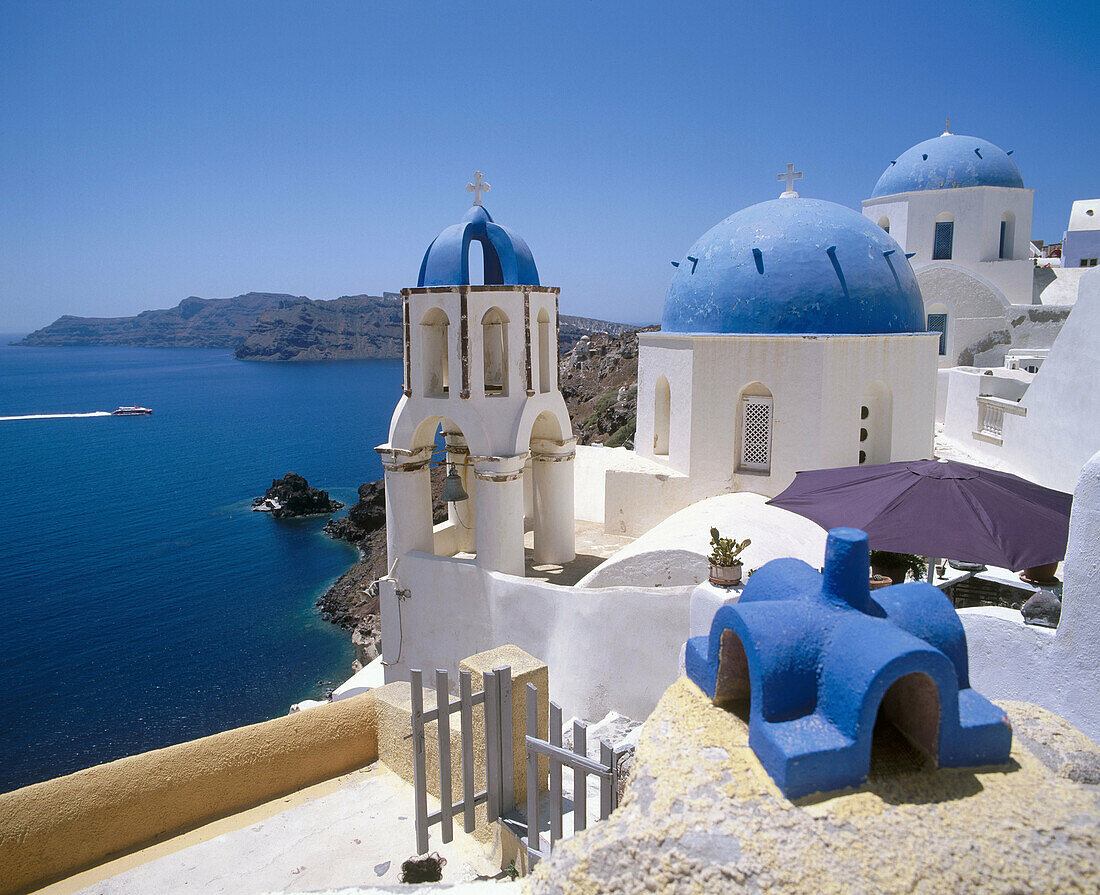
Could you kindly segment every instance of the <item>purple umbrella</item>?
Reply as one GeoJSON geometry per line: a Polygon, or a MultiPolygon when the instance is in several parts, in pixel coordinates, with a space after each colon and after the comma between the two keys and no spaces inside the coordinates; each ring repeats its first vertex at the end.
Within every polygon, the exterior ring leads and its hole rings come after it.
{"type": "Polygon", "coordinates": [[[1013,475],[953,461],[923,460],[798,472],[792,485],[768,502],[811,519],[827,530],[840,526],[853,526],[868,532],[873,549],[977,562],[1017,570],[1059,561],[1065,556],[1072,495],[1039,486],[1013,475]]]}

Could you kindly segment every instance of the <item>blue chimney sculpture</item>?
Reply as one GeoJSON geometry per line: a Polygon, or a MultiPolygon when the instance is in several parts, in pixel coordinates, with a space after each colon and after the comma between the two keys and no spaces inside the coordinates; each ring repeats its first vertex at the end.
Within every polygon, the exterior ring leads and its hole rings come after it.
{"type": "Polygon", "coordinates": [[[749,697],[749,745],[788,799],[862,784],[869,771],[873,728],[880,711],[910,742],[942,768],[1002,764],[1009,760],[1012,733],[1006,714],[969,686],[966,635],[952,604],[940,590],[927,583],[898,584],[870,593],[868,535],[855,528],[836,528],[828,534],[824,575],[798,559],[780,559],[765,564],[751,576],[738,603],[720,608],[707,635],[689,639],[686,652],[686,673],[717,705],[749,697]]]}

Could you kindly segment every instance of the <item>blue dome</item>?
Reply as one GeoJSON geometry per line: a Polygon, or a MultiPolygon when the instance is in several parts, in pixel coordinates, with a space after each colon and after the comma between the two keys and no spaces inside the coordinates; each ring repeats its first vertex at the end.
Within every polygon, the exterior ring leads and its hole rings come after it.
{"type": "Polygon", "coordinates": [[[912,191],[983,186],[1024,188],[1024,183],[1018,167],[1006,152],[993,144],[976,137],[946,133],[909,148],[891,164],[880,177],[872,193],[872,198],[912,191]]]}
{"type": "Polygon", "coordinates": [[[436,286],[469,285],[469,248],[472,241],[480,242],[483,250],[485,285],[540,285],[538,274],[532,254],[525,241],[512,230],[495,223],[483,206],[474,204],[459,223],[445,228],[428,247],[422,262],[418,279],[418,287],[436,286]]]}
{"type": "Polygon", "coordinates": [[[661,330],[683,333],[863,334],[925,332],[922,296],[904,251],[888,234],[860,213],[828,201],[798,198],[779,198],[746,208],[713,227],[698,240],[680,263],[666,294],[661,330]]]}

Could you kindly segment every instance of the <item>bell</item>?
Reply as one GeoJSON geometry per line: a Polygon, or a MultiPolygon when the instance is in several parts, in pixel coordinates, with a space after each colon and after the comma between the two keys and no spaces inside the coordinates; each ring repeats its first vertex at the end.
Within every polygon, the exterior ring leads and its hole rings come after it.
{"type": "Polygon", "coordinates": [[[445,479],[442,497],[443,502],[447,503],[464,501],[468,499],[468,495],[462,484],[461,478],[452,464],[450,470],[445,479]]]}

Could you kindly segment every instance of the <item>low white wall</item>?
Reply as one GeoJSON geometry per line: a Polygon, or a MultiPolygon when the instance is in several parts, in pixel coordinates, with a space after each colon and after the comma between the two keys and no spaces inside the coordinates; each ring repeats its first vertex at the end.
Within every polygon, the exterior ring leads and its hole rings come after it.
{"type": "Polygon", "coordinates": [[[569,714],[598,719],[613,709],[638,720],[647,716],[662,693],[678,677],[678,653],[688,634],[690,588],[571,588],[482,570],[471,561],[413,553],[403,556],[395,572],[399,587],[409,594],[399,602],[399,624],[384,626],[384,639],[398,642],[398,659],[387,668],[386,681],[408,679],[408,668],[446,668],[457,676],[459,662],[466,656],[505,644],[516,645],[549,664],[551,696],[569,714]]]}
{"type": "Polygon", "coordinates": [[[1100,452],[1087,463],[1075,491],[1067,554],[1064,565],[1063,606],[1058,631],[1024,625],[1020,612],[1004,609],[976,608],[959,611],[967,635],[971,684],[988,698],[1020,700],[1035,703],[1065,718],[1100,743],[1100,452]]]}
{"type": "Polygon", "coordinates": [[[682,586],[700,583],[708,578],[709,528],[717,526],[722,536],[742,541],[748,537],[752,542],[741,555],[746,570],[754,569],[773,559],[784,557],[800,558],[817,568],[823,564],[826,532],[812,521],[783,509],[767,505],[765,496],[746,492],[715,496],[694,504],[676,513],[612,556],[582,580],[579,585],[593,587],[622,586],[682,586]]]}

